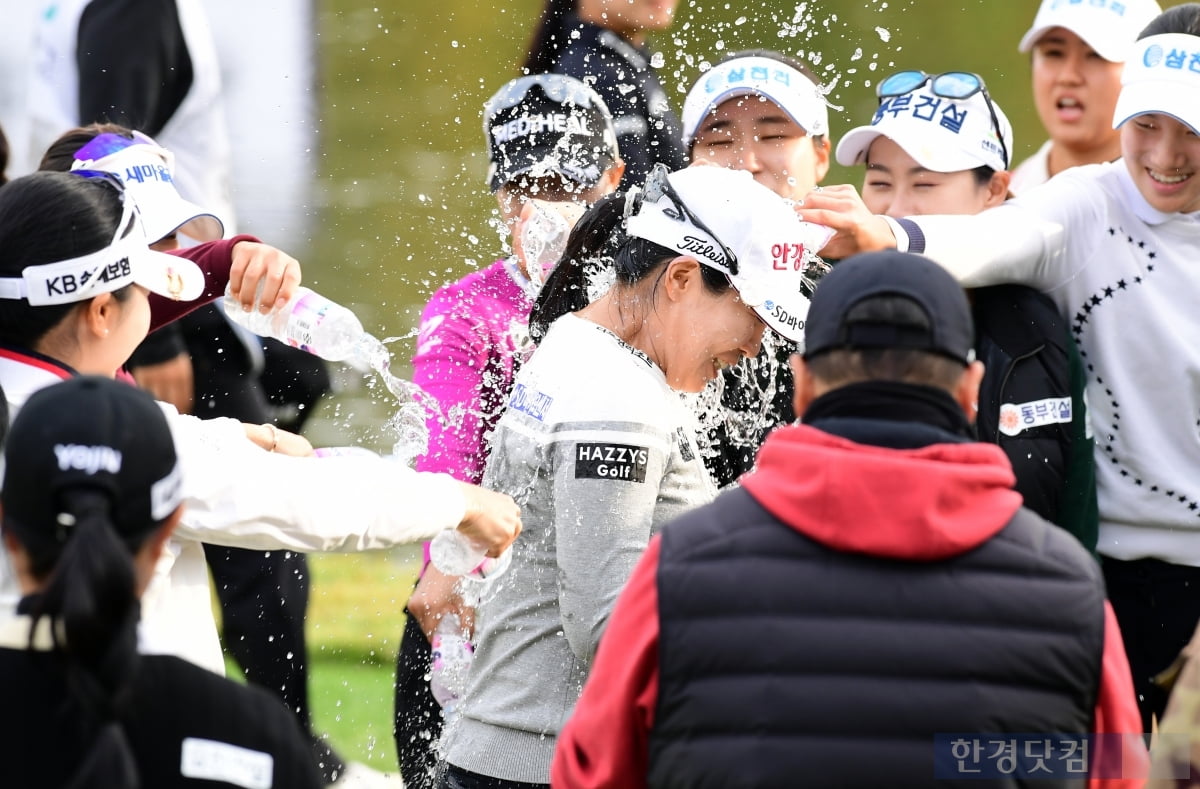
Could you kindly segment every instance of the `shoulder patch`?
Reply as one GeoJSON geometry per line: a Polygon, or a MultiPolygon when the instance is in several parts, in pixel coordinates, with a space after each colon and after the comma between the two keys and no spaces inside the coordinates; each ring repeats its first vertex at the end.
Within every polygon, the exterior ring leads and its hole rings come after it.
{"type": "Polygon", "coordinates": [[[183,777],[211,781],[223,782],[246,789],[272,789],[274,774],[273,758],[270,754],[215,740],[189,737],[182,742],[180,772],[183,777]]]}
{"type": "Polygon", "coordinates": [[[577,443],[575,452],[576,456],[575,479],[595,479],[645,483],[649,456],[649,448],[635,445],[600,443],[577,443]]]}
{"type": "Polygon", "coordinates": [[[998,426],[1001,433],[1008,436],[1015,436],[1026,430],[1050,424],[1069,423],[1073,420],[1072,400],[1069,396],[1060,398],[1051,398],[1019,404],[1005,403],[1000,406],[998,426]]]}

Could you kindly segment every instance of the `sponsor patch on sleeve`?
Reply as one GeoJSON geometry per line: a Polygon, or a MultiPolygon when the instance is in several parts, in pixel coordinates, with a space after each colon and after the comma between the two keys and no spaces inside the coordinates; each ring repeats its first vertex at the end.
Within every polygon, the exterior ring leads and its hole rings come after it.
{"type": "Polygon", "coordinates": [[[597,479],[645,483],[649,456],[649,447],[620,444],[598,443],[577,443],[576,450],[575,479],[597,479]]]}
{"type": "Polygon", "coordinates": [[[1021,404],[1005,403],[1001,405],[998,424],[1001,433],[1008,436],[1015,436],[1028,429],[1058,423],[1070,423],[1073,418],[1072,400],[1069,396],[1060,398],[1050,398],[1021,404]]]}
{"type": "Polygon", "coordinates": [[[508,403],[509,408],[526,414],[542,422],[546,413],[553,401],[552,397],[542,392],[529,389],[526,385],[518,383],[515,387],[508,403]]]}

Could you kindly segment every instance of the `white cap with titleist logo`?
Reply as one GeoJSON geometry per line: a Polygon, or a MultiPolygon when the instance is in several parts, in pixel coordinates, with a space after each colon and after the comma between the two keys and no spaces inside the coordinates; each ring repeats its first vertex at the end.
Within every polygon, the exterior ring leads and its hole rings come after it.
{"type": "Polygon", "coordinates": [[[1001,145],[984,96],[980,91],[966,99],[950,99],[934,95],[927,83],[912,92],[883,99],[870,125],[857,127],[845,134],[838,143],[835,156],[838,163],[844,166],[864,165],[871,145],[879,135],[891,139],[921,166],[931,171],[947,173],[987,166],[996,171],[1007,170],[1003,151],[1013,149],[1012,126],[998,105],[992,102],[1005,142],[1001,145]]]}
{"type": "Polygon", "coordinates": [[[1020,40],[1018,51],[1029,52],[1047,32],[1056,27],[1061,27],[1077,35],[1103,58],[1112,62],[1124,62],[1136,38],[1149,22],[1161,13],[1162,9],[1155,0],[1043,0],[1032,26],[1020,40]]]}
{"type": "Polygon", "coordinates": [[[1123,70],[1122,87],[1114,113],[1113,127],[1118,128],[1135,116],[1150,113],[1160,113],[1173,117],[1191,128],[1193,132],[1200,133],[1200,103],[1195,99],[1200,88],[1200,37],[1187,34],[1162,34],[1138,40],[1123,70]]]}
{"type": "Polygon", "coordinates": [[[777,105],[810,136],[827,135],[829,130],[827,105],[819,87],[806,75],[784,62],[767,57],[756,55],[743,57],[735,57],[720,63],[698,78],[686,97],[682,114],[683,142],[685,146],[690,146],[705,119],[714,109],[727,100],[741,96],[756,95],[767,99],[777,105]]]}
{"type": "MultiPolygon", "coordinates": [[[[806,293],[805,262],[827,242],[833,231],[823,226],[801,221],[789,202],[755,181],[749,172],[699,164],[666,176],[685,211],[681,211],[671,195],[663,193],[656,201],[644,200],[636,214],[628,218],[626,230],[630,236],[646,239],[725,273],[743,301],[770,327],[784,338],[801,343],[809,302],[806,293]],[[724,250],[731,252],[737,260],[731,262],[724,250]],[[700,229],[691,214],[707,227],[700,229]]],[[[653,170],[645,193],[653,197],[655,175],[653,170]]]]}

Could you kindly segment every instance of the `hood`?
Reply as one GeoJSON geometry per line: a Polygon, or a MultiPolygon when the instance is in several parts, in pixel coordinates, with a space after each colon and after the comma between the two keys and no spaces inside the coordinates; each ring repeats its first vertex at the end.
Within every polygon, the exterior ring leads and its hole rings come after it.
{"type": "Polygon", "coordinates": [[[1012,489],[1015,479],[1005,454],[996,446],[980,443],[944,443],[913,449],[892,449],[856,443],[803,425],[776,429],[760,449],[757,469],[741,479],[742,486],[769,512],[808,537],[835,550],[916,561],[930,561],[948,558],[969,551],[1003,529],[1022,502],[1021,496],[1012,489]]]}

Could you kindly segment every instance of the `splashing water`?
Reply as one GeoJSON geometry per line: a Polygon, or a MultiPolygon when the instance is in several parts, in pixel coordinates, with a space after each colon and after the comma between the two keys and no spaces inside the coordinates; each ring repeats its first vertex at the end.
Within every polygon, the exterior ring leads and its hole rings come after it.
{"type": "Polygon", "coordinates": [[[348,362],[374,372],[385,387],[399,403],[398,410],[385,422],[385,429],[395,437],[391,455],[402,463],[410,464],[416,457],[425,453],[428,447],[429,433],[426,421],[430,415],[440,415],[440,410],[435,399],[413,382],[395,376],[390,370],[391,354],[383,342],[370,334],[364,334],[348,362]]]}

